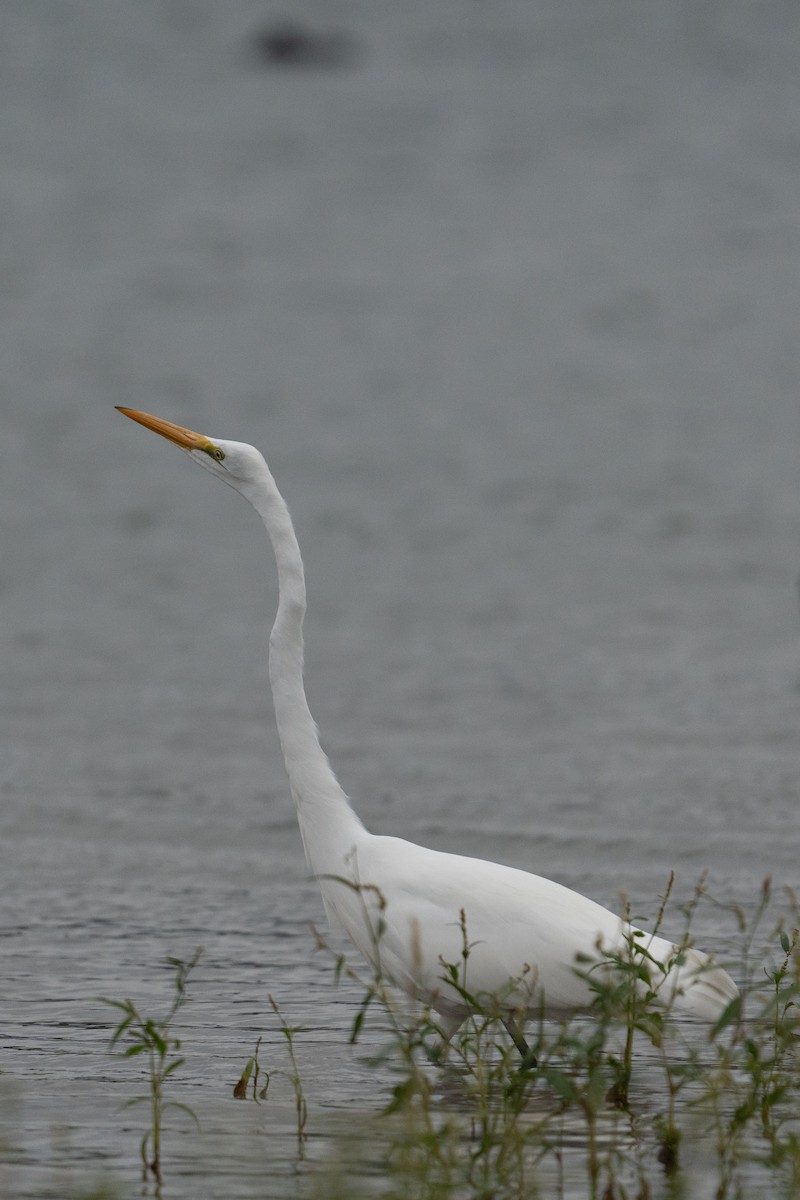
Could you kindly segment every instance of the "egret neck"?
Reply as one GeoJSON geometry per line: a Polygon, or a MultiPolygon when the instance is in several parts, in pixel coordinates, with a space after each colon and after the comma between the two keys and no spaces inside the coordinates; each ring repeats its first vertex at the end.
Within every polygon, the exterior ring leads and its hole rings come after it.
{"type": "Polygon", "coordinates": [[[348,859],[368,835],[344,793],[319,742],[318,731],[308,706],[303,679],[304,642],[303,625],[306,609],[306,595],[303,565],[288,508],[278,490],[269,468],[264,464],[262,477],[254,486],[241,489],[261,517],[271,540],[279,577],[279,603],[269,642],[269,671],[278,731],[286,768],[297,812],[307,863],[315,876],[344,875],[348,859]]]}

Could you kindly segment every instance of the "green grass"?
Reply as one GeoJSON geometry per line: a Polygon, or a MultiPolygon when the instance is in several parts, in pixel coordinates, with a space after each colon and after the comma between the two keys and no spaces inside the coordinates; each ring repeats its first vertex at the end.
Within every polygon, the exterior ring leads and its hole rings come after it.
{"type": "Polygon", "coordinates": [[[196,1122],[196,1116],[189,1106],[165,1098],[165,1086],[168,1080],[181,1066],[185,1060],[179,1053],[182,1044],[173,1029],[176,1017],[188,1000],[187,984],[189,976],[201,956],[202,951],[200,947],[188,962],[171,956],[168,961],[174,970],[174,992],[172,1001],[166,1013],[159,1017],[143,1016],[132,999],[117,1000],[101,997],[101,1001],[117,1010],[120,1018],[110,1040],[110,1048],[117,1057],[124,1059],[146,1056],[148,1094],[134,1096],[127,1102],[126,1107],[143,1103],[150,1104],[150,1122],[140,1142],[140,1153],[145,1181],[151,1175],[159,1195],[162,1181],[162,1121],[164,1112],[169,1109],[181,1110],[196,1122]]]}
{"type": "Polygon", "coordinates": [[[289,1025],[285,1020],[276,1001],[269,994],[268,999],[274,1014],[278,1017],[280,1032],[284,1040],[284,1047],[288,1062],[288,1069],[265,1070],[261,1067],[259,1056],[262,1038],[257,1039],[254,1053],[247,1061],[241,1076],[233,1089],[234,1099],[246,1100],[252,1082],[251,1099],[257,1102],[267,1099],[271,1078],[275,1075],[288,1080],[294,1094],[298,1156],[303,1157],[303,1148],[307,1135],[306,1130],[308,1110],[295,1052],[295,1038],[302,1031],[302,1027],[289,1025]],[[264,1082],[259,1089],[261,1078],[264,1082]]]}
{"type": "MultiPolygon", "coordinates": [[[[775,1197],[800,1196],[800,1065],[798,1061],[800,966],[797,899],[788,889],[779,904],[766,880],[749,922],[739,908],[730,908],[741,948],[734,969],[742,991],[711,1027],[681,1020],[658,1003],[649,985],[648,953],[633,935],[622,953],[603,963],[575,963],[595,991],[591,1015],[551,1022],[539,1015],[524,1031],[537,1065],[525,1068],[490,997],[476,997],[469,992],[469,938],[462,913],[463,951],[460,963],[443,964],[443,975],[475,1009],[436,1070],[429,1063],[436,1016],[423,1010],[411,1016],[378,972],[370,976],[354,971],[340,955],[334,955],[336,978],[345,975],[363,989],[350,1036],[354,1043],[361,1036],[368,1013],[377,1012],[385,1038],[384,1050],[369,1061],[391,1065],[396,1078],[384,1107],[387,1196],[473,1198],[584,1195],[592,1200],[692,1195],[693,1156],[701,1149],[706,1173],[713,1168],[715,1200],[747,1196],[754,1177],[775,1197]]],[[[686,931],[678,947],[689,946],[691,925],[700,903],[711,903],[702,880],[683,910],[686,931]]],[[[673,884],[671,880],[654,925],[660,927],[673,884]]]]}
{"type": "MultiPolygon", "coordinates": [[[[469,984],[470,935],[462,912],[462,953],[457,963],[442,963],[442,974],[474,1008],[444,1055],[438,1054],[436,1015],[397,995],[379,971],[356,970],[315,931],[316,946],[332,957],[334,978],[360,990],[349,1034],[362,1070],[361,1092],[346,1099],[355,1116],[332,1134],[329,1114],[300,1076],[304,1059],[303,1030],[269,997],[276,1024],[248,1057],[234,1095],[263,1105],[265,1141],[269,1138],[274,1103],[277,1141],[270,1152],[287,1155],[285,1113],[280,1101],[288,1084],[296,1115],[296,1195],[325,1198],[369,1196],[401,1200],[576,1200],[692,1200],[699,1195],[735,1200],[761,1195],[787,1200],[800,1196],[800,960],[798,899],[787,889],[778,896],[766,880],[748,916],[735,905],[726,910],[737,951],[728,966],[742,990],[713,1026],[682,1020],[661,1004],[649,986],[650,964],[643,940],[633,935],[615,958],[574,964],[594,990],[590,1014],[557,1021],[515,1014],[531,1054],[522,1060],[492,997],[472,995],[469,984]],[[277,1076],[283,1082],[277,1093],[269,1085],[277,1076]]],[[[112,1041],[125,1055],[148,1054],[150,1090],[151,1120],[141,1148],[147,1172],[160,1179],[160,1116],[166,1106],[163,1088],[182,1061],[172,1025],[186,999],[186,979],[197,957],[188,964],[176,961],[176,993],[170,1010],[158,1021],[143,1019],[131,1001],[112,1002],[122,1016],[112,1041]]],[[[685,925],[678,952],[688,946],[699,907],[714,904],[702,879],[687,904],[677,906],[669,883],[652,928],[659,929],[669,906],[671,926],[680,911],[685,925]]]]}

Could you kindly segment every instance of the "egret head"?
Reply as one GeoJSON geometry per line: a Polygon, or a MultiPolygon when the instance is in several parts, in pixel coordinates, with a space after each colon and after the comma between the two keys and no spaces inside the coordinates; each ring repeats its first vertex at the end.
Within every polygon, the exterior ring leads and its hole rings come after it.
{"type": "Polygon", "coordinates": [[[264,472],[265,462],[260,452],[253,447],[244,443],[210,438],[173,423],[144,412],[117,406],[118,411],[166,438],[187,451],[192,459],[237,490],[246,491],[248,484],[264,472]]]}

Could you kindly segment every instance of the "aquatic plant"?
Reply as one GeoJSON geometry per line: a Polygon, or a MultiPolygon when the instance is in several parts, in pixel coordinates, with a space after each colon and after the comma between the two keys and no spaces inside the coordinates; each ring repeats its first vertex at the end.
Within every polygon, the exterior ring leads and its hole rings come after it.
{"type": "Polygon", "coordinates": [[[233,1098],[239,1100],[246,1100],[251,1078],[252,1080],[252,1098],[255,1102],[260,1098],[266,1098],[269,1082],[269,1075],[259,1096],[258,1085],[261,1070],[259,1060],[259,1054],[262,1038],[258,1037],[253,1054],[248,1059],[239,1079],[233,1088],[233,1098]]]}
{"type": "MultiPolygon", "coordinates": [[[[316,945],[333,956],[336,981],[345,977],[363,989],[349,1035],[354,1044],[362,1038],[369,1013],[375,1013],[384,1041],[366,1064],[389,1066],[395,1076],[383,1112],[388,1187],[384,1193],[421,1199],[585,1195],[592,1200],[647,1199],[661,1186],[674,1196],[686,1195],[696,1147],[712,1147],[716,1161],[715,1200],[745,1196],[754,1172],[769,1180],[774,1196],[800,1195],[800,1073],[797,1056],[800,1021],[800,961],[797,900],[790,890],[759,951],[755,942],[774,906],[772,886],[766,881],[751,919],[732,905],[741,943],[737,973],[742,990],[711,1027],[681,1020],[673,1010],[674,996],[661,997],[650,980],[663,978],[663,965],[650,962],[648,938],[634,932],[620,951],[575,964],[595,995],[591,1014],[554,1020],[515,1017],[530,1057],[521,1063],[495,997],[474,996],[469,987],[470,943],[464,913],[460,914],[463,953],[457,963],[442,963],[442,978],[474,1010],[445,1051],[430,1042],[437,1032],[436,1020],[424,1006],[409,1011],[381,972],[381,921],[374,924],[373,974],[360,973],[315,930],[316,945]],[[583,1159],[583,1187],[575,1177],[576,1156],[583,1159]]],[[[675,946],[676,963],[691,949],[691,925],[700,903],[712,903],[703,877],[683,909],[685,931],[675,946]]],[[[670,877],[656,917],[655,930],[661,926],[674,884],[670,877]]],[[[509,982],[509,994],[519,990],[519,980],[509,982]]]]}
{"type": "Polygon", "coordinates": [[[151,1174],[160,1190],[161,1180],[162,1115],[169,1109],[180,1110],[197,1123],[196,1114],[188,1105],[164,1098],[165,1083],[185,1061],[179,1054],[181,1043],[173,1031],[173,1024],[180,1010],[188,1002],[187,982],[202,953],[200,946],[188,962],[172,956],[166,960],[174,970],[174,993],[170,1007],[162,1017],[149,1017],[142,1015],[134,1001],[128,998],[122,1000],[100,997],[101,1001],[117,1010],[121,1015],[110,1041],[110,1048],[117,1057],[128,1059],[142,1055],[146,1056],[149,1091],[146,1095],[138,1095],[127,1101],[124,1108],[146,1102],[150,1104],[150,1124],[139,1143],[145,1181],[151,1174]],[[124,1049],[118,1049],[122,1042],[124,1049]]]}
{"type": "MultiPolygon", "coordinates": [[[[278,1032],[255,1042],[234,1094],[261,1103],[274,1098],[270,1082],[281,1076],[293,1092],[297,1143],[297,1195],[326,1197],[378,1196],[383,1200],[515,1200],[651,1200],[654,1196],[732,1200],[756,1194],[791,1200],[800,1195],[800,945],[798,904],[793,892],[777,893],[767,880],[747,914],[737,906],[718,906],[701,878],[687,904],[677,904],[671,878],[657,907],[653,931],[682,913],[683,929],[672,950],[677,964],[691,952],[691,934],[701,906],[712,905],[734,925],[727,942],[740,991],[712,1025],[688,1021],[673,1010],[673,996],[660,990],[665,964],[651,960],[649,935],[633,931],[647,924],[637,915],[630,937],[611,954],[585,955],[574,967],[594,996],[590,1013],[551,1020],[533,1004],[509,1017],[508,996],[521,996],[534,979],[510,980],[507,997],[475,994],[471,981],[472,945],[465,912],[454,915],[462,944],[455,962],[441,962],[442,979],[472,1011],[447,1044],[434,1012],[393,989],[383,968],[383,896],[371,887],[365,900],[372,932],[371,968],[356,968],[315,929],[316,946],[332,958],[334,979],[357,990],[347,1037],[364,1068],[364,1085],[358,1119],[348,1130],[315,1129],[313,1098],[306,1095],[297,1051],[303,1028],[286,1017],[287,1004],[269,997],[278,1032]]],[[[132,1002],[113,1001],[121,1017],[113,1042],[141,1055],[153,1044],[160,1099],[153,1123],[168,1105],[160,1090],[181,1062],[173,1021],[182,1003],[190,964],[171,959],[177,971],[175,1000],[167,1015],[149,1026],[132,1002]],[[164,1049],[152,1040],[153,1024],[164,1049]]],[[[141,1143],[147,1176],[160,1182],[160,1136],[148,1131],[141,1143]]],[[[268,1102],[264,1130],[270,1137],[271,1120],[268,1102]]],[[[285,1125],[278,1135],[285,1154],[285,1125]]]]}
{"type": "Polygon", "coordinates": [[[265,1070],[260,1064],[259,1053],[263,1038],[259,1036],[253,1053],[247,1061],[240,1077],[233,1089],[234,1099],[246,1099],[249,1086],[252,1079],[252,1099],[256,1102],[267,1099],[271,1079],[273,1075],[281,1076],[289,1081],[294,1093],[298,1150],[301,1158],[304,1143],[307,1137],[306,1128],[308,1117],[308,1109],[295,1052],[295,1036],[302,1031],[302,1026],[290,1026],[284,1018],[279,1006],[270,994],[268,1000],[273,1011],[278,1018],[280,1031],[284,1039],[289,1062],[289,1069],[281,1069],[275,1068],[271,1071],[265,1070]],[[262,1088],[258,1088],[259,1081],[263,1076],[264,1082],[262,1088]]]}

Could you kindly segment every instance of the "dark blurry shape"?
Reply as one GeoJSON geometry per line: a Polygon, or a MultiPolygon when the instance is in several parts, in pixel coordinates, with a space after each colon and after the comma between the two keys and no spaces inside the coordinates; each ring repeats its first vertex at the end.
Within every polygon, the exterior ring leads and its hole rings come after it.
{"type": "Polygon", "coordinates": [[[263,64],[285,67],[312,68],[339,68],[353,65],[357,51],[357,44],[352,36],[342,33],[321,33],[308,30],[294,20],[278,22],[254,35],[252,42],[259,60],[263,64]]]}

